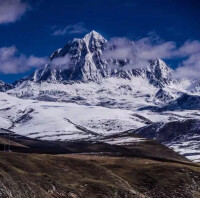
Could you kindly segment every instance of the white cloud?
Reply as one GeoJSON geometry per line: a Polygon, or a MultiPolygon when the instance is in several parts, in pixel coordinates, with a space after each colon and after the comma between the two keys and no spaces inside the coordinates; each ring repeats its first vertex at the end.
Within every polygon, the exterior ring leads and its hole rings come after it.
{"type": "Polygon", "coordinates": [[[175,72],[174,76],[178,78],[182,78],[199,79],[200,77],[200,50],[199,52],[188,56],[188,58],[180,63],[178,67],[175,71],[175,72]]]}
{"type": "Polygon", "coordinates": [[[57,36],[59,36],[69,34],[79,34],[87,32],[88,30],[85,28],[84,23],[75,23],[77,24],[69,25],[63,28],[56,29],[55,30],[56,26],[53,27],[54,31],[52,34],[52,35],[57,36]]]}
{"type": "Polygon", "coordinates": [[[20,19],[23,14],[29,9],[29,5],[27,3],[23,2],[20,0],[0,0],[0,24],[2,24],[14,22],[20,19]]]}
{"type": "Polygon", "coordinates": [[[196,40],[192,41],[187,41],[179,48],[177,52],[178,56],[189,56],[193,54],[198,53],[200,52],[200,41],[196,40]]]}
{"type": "Polygon", "coordinates": [[[4,47],[0,48],[0,72],[6,74],[11,74],[22,73],[27,71],[35,67],[39,67],[43,65],[48,62],[47,58],[43,57],[36,57],[32,55],[28,57],[23,54],[18,54],[17,48],[14,46],[10,46],[12,47],[4,47]]]}
{"type": "Polygon", "coordinates": [[[142,59],[150,60],[160,58],[165,58],[163,59],[171,58],[173,55],[176,49],[176,44],[173,42],[172,41],[168,42],[153,42],[152,43],[151,38],[147,37],[139,40],[135,42],[135,46],[136,46],[138,52],[138,56],[142,59]]]}
{"type": "Polygon", "coordinates": [[[27,62],[27,66],[34,67],[38,67],[47,63],[48,61],[46,60],[49,60],[45,57],[37,57],[33,55],[29,56],[27,59],[26,57],[27,62]]]}
{"type": "Polygon", "coordinates": [[[153,60],[159,58],[165,58],[163,59],[171,58],[174,53],[176,50],[176,46],[174,42],[165,42],[160,40],[160,39],[150,36],[151,37],[146,37],[141,39],[134,42],[127,40],[129,39],[123,38],[113,38],[109,41],[105,51],[103,55],[106,59],[116,59],[120,60],[127,59],[131,60],[132,64],[128,66],[134,68],[143,67],[147,66],[149,64],[149,60],[153,60]]]}
{"type": "Polygon", "coordinates": [[[63,57],[60,57],[54,58],[51,62],[54,66],[61,69],[66,68],[72,67],[71,66],[71,62],[72,64],[70,56],[67,54],[63,57]]]}
{"type": "Polygon", "coordinates": [[[178,57],[183,57],[184,59],[179,65],[177,69],[175,71],[175,77],[180,78],[186,78],[195,79],[200,78],[200,41],[196,40],[192,41],[187,41],[177,50],[176,55],[178,57]]]}
{"type": "Polygon", "coordinates": [[[127,59],[132,57],[135,53],[135,47],[132,42],[125,38],[121,38],[115,37],[116,38],[111,38],[111,39],[107,44],[107,46],[104,52],[104,58],[109,59],[127,59]]]}

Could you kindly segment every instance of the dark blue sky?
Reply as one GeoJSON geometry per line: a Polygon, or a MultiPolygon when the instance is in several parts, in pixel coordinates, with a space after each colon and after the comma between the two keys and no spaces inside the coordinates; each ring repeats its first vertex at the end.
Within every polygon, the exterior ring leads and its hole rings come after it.
{"type": "MultiPolygon", "coordinates": [[[[154,32],[166,41],[175,41],[178,45],[182,45],[187,40],[200,40],[200,0],[36,0],[24,0],[24,2],[28,2],[31,8],[21,17],[21,19],[13,23],[4,24],[0,24],[0,48],[2,47],[15,45],[20,53],[22,53],[28,56],[32,54],[36,56],[48,56],[55,50],[65,45],[66,42],[74,37],[81,37],[86,33],[80,34],[67,34],[60,36],[52,36],[52,26],[64,27],[79,23],[84,23],[84,27],[89,31],[94,29],[108,39],[115,36],[120,37],[124,36],[134,40],[144,37],[150,32],[154,32]]],[[[11,82],[27,74],[26,73],[10,75],[0,74],[0,79],[9,82],[11,82]]]]}

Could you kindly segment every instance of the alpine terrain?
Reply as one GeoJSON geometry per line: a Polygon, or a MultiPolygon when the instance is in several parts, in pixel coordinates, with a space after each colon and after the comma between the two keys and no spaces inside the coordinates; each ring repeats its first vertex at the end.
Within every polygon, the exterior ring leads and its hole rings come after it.
{"type": "MultiPolygon", "coordinates": [[[[146,138],[153,139],[169,147],[193,161],[200,162],[200,115],[199,111],[200,107],[200,84],[198,81],[180,80],[173,78],[173,71],[162,59],[150,60],[145,67],[137,67],[137,53],[133,53],[132,58],[125,59],[109,57],[107,54],[118,48],[117,44],[109,42],[101,35],[93,30],[81,39],[76,38],[68,42],[64,47],[57,50],[50,55],[49,62],[36,70],[29,76],[15,82],[11,85],[0,82],[0,121],[2,130],[8,130],[15,134],[40,140],[61,141],[68,142],[85,141],[102,142],[117,145],[123,144],[130,145],[136,142],[146,141],[146,138]],[[133,137],[134,134],[138,135],[133,137]]],[[[134,46],[134,42],[127,40],[127,45],[134,46]]]]}

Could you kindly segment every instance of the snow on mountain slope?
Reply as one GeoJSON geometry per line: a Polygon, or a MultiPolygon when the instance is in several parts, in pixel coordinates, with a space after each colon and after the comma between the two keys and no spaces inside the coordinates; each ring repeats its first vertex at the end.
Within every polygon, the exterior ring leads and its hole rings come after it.
{"type": "Polygon", "coordinates": [[[92,81],[83,83],[79,82],[67,83],[68,84],[59,83],[55,83],[43,82],[39,83],[31,81],[25,81],[20,84],[15,88],[7,91],[8,94],[21,98],[27,99],[26,98],[43,101],[52,101],[67,102],[71,102],[84,105],[90,105],[103,106],[113,108],[131,109],[134,110],[142,108],[152,107],[159,108],[175,102],[179,98],[188,93],[187,91],[184,91],[182,87],[178,85],[177,87],[171,84],[162,88],[159,88],[149,83],[148,79],[141,76],[134,76],[131,80],[127,79],[122,79],[113,77],[102,79],[101,83],[97,83],[92,81]]]}
{"type": "Polygon", "coordinates": [[[91,105],[104,106],[114,108],[120,108],[129,109],[138,108],[142,106],[146,106],[154,100],[154,96],[158,89],[151,85],[146,81],[140,77],[136,77],[130,81],[126,79],[108,78],[103,80],[101,84],[98,84],[94,82],[82,83],[64,84],[60,83],[56,84],[43,82],[39,84],[31,81],[26,81],[21,84],[13,90],[8,91],[9,94],[14,95],[21,98],[30,98],[39,100],[50,101],[71,102],[75,102],[79,104],[87,105],[91,105]]]}
{"type": "Polygon", "coordinates": [[[196,116],[197,112],[185,112],[185,117],[179,115],[178,112],[171,114],[164,113],[160,114],[146,111],[141,113],[137,111],[121,109],[114,109],[97,106],[80,105],[72,103],[50,102],[16,98],[5,93],[0,93],[0,111],[1,127],[4,128],[9,129],[21,135],[24,135],[32,138],[36,138],[52,140],[66,140],[70,141],[75,140],[92,139],[101,136],[110,135],[114,133],[120,133],[127,130],[133,129],[137,129],[155,122],[159,122],[164,121],[168,122],[172,119],[177,120],[181,120],[186,117],[193,118],[196,116]]]}
{"type": "Polygon", "coordinates": [[[103,135],[109,135],[113,133],[121,132],[127,130],[131,128],[136,128],[144,126],[146,124],[143,121],[133,116],[131,111],[125,110],[115,109],[111,109],[103,107],[87,106],[80,105],[69,103],[47,102],[28,100],[18,99],[14,97],[8,95],[4,93],[0,93],[0,111],[1,127],[4,128],[9,129],[21,135],[24,135],[32,138],[36,138],[52,140],[79,140],[88,139],[103,135]]]}

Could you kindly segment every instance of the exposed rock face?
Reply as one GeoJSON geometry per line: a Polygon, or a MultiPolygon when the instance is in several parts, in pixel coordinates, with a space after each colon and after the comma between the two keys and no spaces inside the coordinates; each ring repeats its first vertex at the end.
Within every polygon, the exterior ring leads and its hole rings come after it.
{"type": "Polygon", "coordinates": [[[10,89],[15,88],[10,84],[6,83],[0,80],[0,92],[4,92],[10,89]]]}
{"type": "Polygon", "coordinates": [[[156,93],[155,97],[156,95],[156,99],[157,98],[165,102],[166,101],[174,99],[173,98],[172,94],[171,96],[170,93],[162,89],[158,89],[160,90],[156,93]]]}
{"type": "Polygon", "coordinates": [[[187,110],[200,109],[200,96],[198,95],[194,95],[184,94],[181,96],[173,102],[166,106],[167,109],[172,110],[183,109],[187,110]]]}

